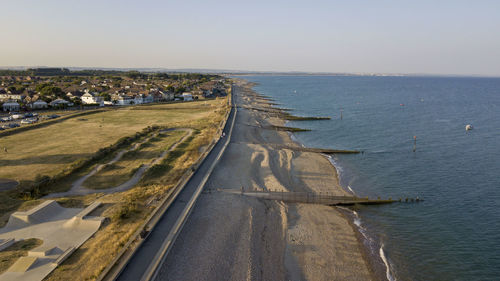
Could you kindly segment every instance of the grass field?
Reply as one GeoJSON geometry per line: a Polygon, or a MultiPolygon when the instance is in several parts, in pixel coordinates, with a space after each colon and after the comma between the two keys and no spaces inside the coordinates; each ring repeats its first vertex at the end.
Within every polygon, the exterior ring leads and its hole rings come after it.
{"type": "MultiPolygon", "coordinates": [[[[120,249],[144,221],[146,217],[156,206],[161,198],[167,195],[185,172],[197,161],[204,150],[216,136],[216,132],[229,108],[226,98],[196,102],[140,106],[123,108],[71,119],[48,126],[0,138],[0,148],[8,145],[8,153],[0,152],[0,178],[11,178],[22,182],[33,181],[37,174],[50,176],[57,174],[68,165],[91,157],[100,149],[114,144],[123,137],[132,136],[149,126],[156,125],[169,128],[191,128],[194,133],[165,156],[163,161],[146,172],[140,183],[133,188],[124,192],[109,194],[98,193],[82,196],[55,198],[64,207],[84,207],[99,199],[103,204],[91,214],[109,218],[95,235],[85,243],[61,265],[52,272],[45,280],[95,280],[109,262],[116,256],[120,249]]],[[[148,163],[185,135],[186,131],[170,131],[152,138],[134,152],[126,155],[112,167],[105,168],[86,181],[83,185],[95,188],[105,188],[118,185],[130,177],[140,165],[148,163]]],[[[5,224],[10,213],[17,210],[27,210],[41,203],[44,199],[30,200],[21,199],[15,191],[0,192],[0,225],[5,224]]],[[[47,192],[58,192],[68,190],[72,182],[92,170],[96,165],[107,163],[121,150],[131,148],[126,147],[110,153],[98,161],[74,173],[49,187],[47,192]]],[[[23,252],[22,248],[12,252],[10,262],[23,252]]],[[[133,142],[141,142],[150,137],[154,132],[133,142]]]]}
{"type": "Polygon", "coordinates": [[[97,173],[86,180],[83,184],[85,187],[93,189],[100,189],[116,187],[130,179],[134,174],[136,170],[143,165],[152,163],[150,162],[159,157],[163,152],[168,150],[171,146],[182,138],[187,133],[182,131],[173,131],[169,132],[161,133],[153,137],[148,141],[140,145],[137,150],[126,152],[121,159],[113,164],[107,165],[97,173]]]}
{"type": "Polygon", "coordinates": [[[223,104],[225,100],[220,99],[200,102],[169,104],[129,107],[71,119],[42,128],[32,130],[0,138],[0,178],[6,178],[21,181],[33,181],[37,175],[46,175],[51,176],[56,174],[64,167],[80,159],[92,156],[98,149],[111,145],[121,138],[135,133],[148,126],[157,125],[175,127],[190,125],[207,119],[214,110],[223,104]],[[5,146],[7,152],[2,151],[5,146]]]}

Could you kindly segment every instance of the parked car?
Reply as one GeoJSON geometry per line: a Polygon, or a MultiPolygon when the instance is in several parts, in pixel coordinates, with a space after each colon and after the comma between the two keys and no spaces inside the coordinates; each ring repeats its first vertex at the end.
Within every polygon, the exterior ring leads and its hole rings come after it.
{"type": "Polygon", "coordinates": [[[60,117],[59,115],[54,114],[52,115],[48,115],[47,114],[46,119],[54,119],[60,117]]]}
{"type": "Polygon", "coordinates": [[[31,124],[36,122],[38,120],[35,118],[25,118],[27,119],[23,119],[21,122],[21,124],[31,124]]]}
{"type": "Polygon", "coordinates": [[[11,129],[12,128],[20,127],[20,125],[16,123],[11,123],[8,125],[11,129]]]}
{"type": "Polygon", "coordinates": [[[2,122],[8,122],[13,120],[11,116],[6,116],[8,117],[4,117],[0,119],[2,122]]]}
{"type": "Polygon", "coordinates": [[[11,115],[12,118],[15,119],[20,119],[24,118],[24,114],[18,114],[20,113],[11,115]]]}

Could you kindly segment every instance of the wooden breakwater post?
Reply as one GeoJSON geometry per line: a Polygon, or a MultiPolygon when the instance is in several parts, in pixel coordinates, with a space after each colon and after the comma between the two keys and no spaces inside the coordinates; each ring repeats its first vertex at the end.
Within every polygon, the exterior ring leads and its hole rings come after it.
{"type": "Polygon", "coordinates": [[[397,200],[393,199],[390,197],[387,199],[380,199],[380,196],[376,199],[369,199],[368,197],[364,198],[354,197],[346,200],[331,204],[328,205],[333,206],[342,206],[363,205],[378,205],[396,203],[418,203],[423,201],[425,200],[418,198],[420,197],[412,198],[405,198],[405,200],[404,201],[401,197],[397,200]]]}

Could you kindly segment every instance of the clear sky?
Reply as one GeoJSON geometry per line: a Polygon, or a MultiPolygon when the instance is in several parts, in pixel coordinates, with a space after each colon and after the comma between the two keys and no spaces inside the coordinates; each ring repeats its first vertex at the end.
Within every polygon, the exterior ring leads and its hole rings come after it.
{"type": "Polygon", "coordinates": [[[245,70],[384,73],[472,74],[500,76],[500,1],[474,0],[392,0],[299,1],[293,0],[242,1],[234,0],[197,1],[185,0],[115,0],[0,0],[0,66],[42,66],[123,67],[203,68],[245,70]]]}

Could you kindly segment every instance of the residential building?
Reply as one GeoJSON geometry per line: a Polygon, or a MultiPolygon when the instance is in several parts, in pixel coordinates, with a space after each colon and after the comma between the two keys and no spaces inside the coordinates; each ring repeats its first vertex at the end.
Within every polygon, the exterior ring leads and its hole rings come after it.
{"type": "Polygon", "coordinates": [[[53,101],[48,104],[52,107],[62,107],[71,106],[72,104],[72,102],[70,106],[70,102],[67,101],[62,99],[57,99],[53,101]]]}
{"type": "Polygon", "coordinates": [[[133,98],[129,96],[119,96],[116,100],[116,104],[119,105],[130,105],[135,103],[133,98]]]}
{"type": "Polygon", "coordinates": [[[103,100],[104,99],[96,94],[98,93],[93,93],[87,92],[81,96],[82,103],[85,104],[100,104],[103,100]]]}
{"type": "Polygon", "coordinates": [[[48,104],[45,101],[41,100],[37,100],[29,105],[33,109],[41,109],[48,108],[48,104]]]}
{"type": "Polygon", "coordinates": [[[3,111],[18,111],[20,109],[20,105],[15,101],[7,101],[2,105],[3,109],[3,111]]]}
{"type": "Polygon", "coordinates": [[[193,98],[192,94],[188,92],[184,92],[182,95],[183,100],[186,101],[192,101],[193,99],[193,98]]]}

